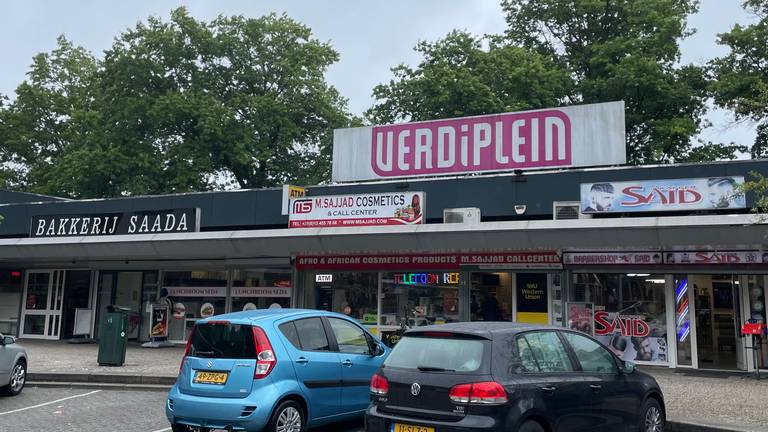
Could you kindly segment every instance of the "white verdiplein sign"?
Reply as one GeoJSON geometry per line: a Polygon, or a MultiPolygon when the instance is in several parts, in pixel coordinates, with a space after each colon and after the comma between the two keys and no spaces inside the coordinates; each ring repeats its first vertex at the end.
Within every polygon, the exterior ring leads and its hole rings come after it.
{"type": "Polygon", "coordinates": [[[425,198],[424,192],[392,192],[352,195],[334,195],[292,199],[290,208],[289,221],[289,228],[304,228],[358,226],[401,225],[424,224],[425,198]]]}
{"type": "Polygon", "coordinates": [[[485,172],[626,164],[624,101],[604,103],[411,123],[340,129],[334,131],[332,180],[341,182],[485,172]]]}

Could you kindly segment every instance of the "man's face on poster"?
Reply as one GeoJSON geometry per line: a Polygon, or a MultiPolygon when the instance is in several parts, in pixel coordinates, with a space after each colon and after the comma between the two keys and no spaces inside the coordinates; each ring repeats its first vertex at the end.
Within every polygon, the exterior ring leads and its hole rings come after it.
{"type": "Polygon", "coordinates": [[[644,338],[639,344],[636,349],[637,353],[637,359],[642,360],[647,360],[645,361],[651,360],[652,356],[652,351],[651,342],[650,338],[644,338]]]}
{"type": "Polygon", "coordinates": [[[734,196],[734,188],[732,184],[728,182],[722,182],[717,184],[716,184],[709,187],[708,198],[711,205],[715,208],[728,208],[734,196]]]}
{"type": "Polygon", "coordinates": [[[614,192],[609,192],[597,190],[593,190],[591,193],[591,199],[593,208],[598,211],[610,211],[614,197],[614,192]]]}

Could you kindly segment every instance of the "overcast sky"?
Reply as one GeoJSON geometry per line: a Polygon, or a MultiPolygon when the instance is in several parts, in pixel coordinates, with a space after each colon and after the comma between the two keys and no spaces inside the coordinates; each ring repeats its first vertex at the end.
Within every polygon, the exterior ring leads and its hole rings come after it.
{"type": "MultiPolygon", "coordinates": [[[[346,0],[250,0],[206,1],[133,0],[127,1],[88,0],[76,1],[4,0],[0,6],[0,94],[11,95],[18,84],[24,79],[34,54],[54,49],[56,37],[61,34],[98,55],[110,46],[113,38],[122,31],[151,15],[167,18],[171,9],[184,3],[195,18],[209,20],[220,14],[231,15],[259,16],[271,12],[287,12],[289,16],[309,26],[319,40],[330,42],[341,55],[341,60],[330,68],[327,78],[348,99],[351,111],[358,116],[372,104],[371,91],[374,86],[391,78],[390,67],[402,62],[416,64],[419,58],[412,49],[419,40],[436,40],[457,27],[478,34],[500,34],[506,25],[498,0],[402,0],[374,1],[346,0]]],[[[702,0],[700,12],[690,19],[690,25],[698,30],[696,34],[682,43],[683,62],[703,63],[714,56],[725,54],[726,50],[715,43],[717,34],[728,30],[734,22],[748,23],[754,18],[741,8],[742,0],[702,0]]],[[[734,125],[732,116],[727,112],[717,110],[708,116],[714,125],[702,134],[703,139],[752,145],[755,124],[734,125]]]]}

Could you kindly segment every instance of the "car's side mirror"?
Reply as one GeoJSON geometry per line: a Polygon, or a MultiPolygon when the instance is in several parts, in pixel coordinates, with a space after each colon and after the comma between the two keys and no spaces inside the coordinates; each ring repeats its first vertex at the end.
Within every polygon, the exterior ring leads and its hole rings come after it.
{"type": "Polygon", "coordinates": [[[370,354],[372,357],[376,357],[382,355],[384,352],[384,350],[380,343],[373,341],[371,341],[370,348],[370,354]]]}
{"type": "Polygon", "coordinates": [[[12,336],[4,336],[2,339],[2,344],[3,346],[6,345],[14,344],[16,341],[16,339],[12,336]]]}
{"type": "Polygon", "coordinates": [[[622,372],[626,374],[631,374],[635,372],[636,367],[635,363],[634,363],[630,361],[624,361],[622,366],[622,372]]]}

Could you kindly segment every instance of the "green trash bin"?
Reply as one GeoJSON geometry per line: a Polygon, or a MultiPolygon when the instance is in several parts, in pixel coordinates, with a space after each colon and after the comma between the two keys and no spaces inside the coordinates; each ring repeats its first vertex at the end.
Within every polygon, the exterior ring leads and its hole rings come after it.
{"type": "Polygon", "coordinates": [[[108,366],[120,366],[124,365],[127,343],[128,315],[130,309],[112,305],[109,305],[101,323],[98,357],[98,364],[108,366]]]}

